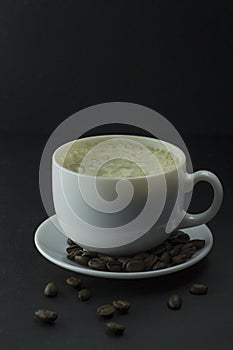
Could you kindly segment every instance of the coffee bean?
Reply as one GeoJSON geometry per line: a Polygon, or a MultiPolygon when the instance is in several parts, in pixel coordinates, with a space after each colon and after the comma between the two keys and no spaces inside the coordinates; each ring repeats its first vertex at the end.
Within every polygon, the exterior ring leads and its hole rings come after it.
{"type": "Polygon", "coordinates": [[[75,251],[80,252],[81,255],[82,251],[79,246],[75,245],[72,245],[66,248],[66,252],[69,253],[75,251]]]}
{"type": "Polygon", "coordinates": [[[127,313],[130,307],[130,305],[128,301],[126,300],[115,300],[114,302],[113,300],[113,305],[119,312],[123,313],[127,313]]]}
{"type": "Polygon", "coordinates": [[[43,309],[39,309],[35,312],[35,316],[41,321],[45,323],[52,323],[56,320],[58,316],[56,312],[49,310],[43,309]]]}
{"type": "Polygon", "coordinates": [[[105,262],[98,258],[94,258],[90,260],[89,259],[88,266],[91,268],[95,270],[99,270],[102,271],[106,270],[106,266],[105,262]]]}
{"type": "Polygon", "coordinates": [[[78,294],[79,299],[82,301],[87,301],[89,298],[90,300],[91,294],[89,289],[81,289],[78,294]]]}
{"type": "Polygon", "coordinates": [[[82,284],[82,280],[74,276],[70,277],[66,279],[66,283],[71,286],[76,288],[81,286],[82,284]]]}
{"type": "Polygon", "coordinates": [[[123,325],[116,322],[109,322],[106,324],[109,330],[113,333],[119,335],[123,334],[123,333],[125,330],[125,326],[123,326],[123,325]]]}
{"type": "Polygon", "coordinates": [[[148,256],[145,260],[144,258],[145,270],[146,271],[147,271],[151,270],[153,266],[159,259],[158,257],[151,254],[152,255],[148,256]]]}
{"type": "Polygon", "coordinates": [[[98,254],[98,258],[105,262],[106,263],[108,263],[110,261],[115,261],[115,259],[113,257],[102,254],[98,254]]]}
{"type": "Polygon", "coordinates": [[[76,243],[72,240],[69,238],[67,240],[67,244],[71,246],[74,245],[76,245],[76,243]]]}
{"type": "Polygon", "coordinates": [[[123,264],[124,263],[127,261],[128,261],[132,258],[128,257],[124,257],[126,256],[122,257],[118,257],[117,260],[121,263],[123,264]]]}
{"type": "MultiPolygon", "coordinates": [[[[122,270],[126,272],[126,267],[128,262],[132,260],[131,258],[129,258],[125,259],[122,263],[122,270]]],[[[119,262],[119,259],[118,260],[119,262]]]]}
{"type": "Polygon", "coordinates": [[[179,255],[179,253],[180,253],[183,246],[183,244],[178,244],[174,246],[169,252],[171,256],[171,257],[179,255]]]}
{"type": "Polygon", "coordinates": [[[72,261],[74,261],[75,256],[79,255],[79,250],[78,249],[76,250],[74,249],[67,254],[67,258],[72,261]]]}
{"type": "Polygon", "coordinates": [[[173,295],[171,296],[170,296],[168,300],[168,304],[169,308],[174,309],[172,310],[177,310],[181,308],[182,302],[182,300],[180,296],[178,295],[173,295]]]}
{"type": "Polygon", "coordinates": [[[186,260],[190,259],[196,251],[196,247],[194,246],[188,247],[184,246],[183,248],[182,246],[181,255],[183,255],[186,259],[186,260]]]}
{"type": "Polygon", "coordinates": [[[105,305],[99,306],[97,309],[97,314],[102,317],[107,318],[111,318],[113,315],[115,311],[115,307],[113,305],[107,304],[105,305]]]}
{"type": "Polygon", "coordinates": [[[115,260],[110,260],[110,261],[106,263],[106,266],[108,270],[114,272],[118,272],[122,271],[122,267],[121,269],[122,264],[119,261],[115,260]]]}
{"type": "Polygon", "coordinates": [[[137,260],[131,259],[131,260],[127,262],[125,268],[127,272],[139,272],[144,271],[145,267],[145,264],[143,260],[137,260]]]}
{"type": "Polygon", "coordinates": [[[167,268],[169,265],[166,263],[161,261],[157,261],[153,266],[152,269],[154,270],[158,270],[167,268]]]}
{"type": "Polygon", "coordinates": [[[205,245],[205,240],[195,239],[191,240],[190,239],[190,243],[194,246],[195,246],[197,250],[198,250],[202,249],[205,245]]]}
{"type": "Polygon", "coordinates": [[[58,289],[55,283],[53,282],[51,282],[47,284],[44,290],[44,295],[48,297],[53,297],[57,296],[58,292],[58,289]]]}
{"type": "Polygon", "coordinates": [[[88,266],[88,263],[89,261],[91,259],[85,256],[80,255],[76,255],[74,258],[74,261],[80,265],[84,266],[88,266]]]}
{"type": "Polygon", "coordinates": [[[186,255],[179,254],[181,255],[174,256],[172,257],[172,261],[171,259],[173,265],[178,265],[183,263],[187,261],[186,255]]]}
{"type": "Polygon", "coordinates": [[[160,261],[166,263],[168,265],[170,264],[171,258],[171,257],[168,251],[166,251],[161,255],[160,260],[160,261]]]}
{"type": "Polygon", "coordinates": [[[181,231],[176,231],[172,233],[171,234],[168,239],[168,243],[169,242],[173,244],[176,244],[185,243],[189,241],[190,239],[189,235],[181,231]]]}
{"type": "Polygon", "coordinates": [[[208,287],[206,285],[202,284],[193,284],[190,289],[190,293],[194,294],[199,295],[207,294],[208,290],[208,287]]]}
{"type": "Polygon", "coordinates": [[[94,258],[98,257],[98,253],[90,251],[85,251],[82,253],[82,257],[83,256],[90,258],[94,258]]]}

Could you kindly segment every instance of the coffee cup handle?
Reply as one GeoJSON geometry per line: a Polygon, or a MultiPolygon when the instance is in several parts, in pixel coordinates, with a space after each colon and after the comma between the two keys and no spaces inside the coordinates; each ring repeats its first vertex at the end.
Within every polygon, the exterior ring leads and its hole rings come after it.
{"type": "Polygon", "coordinates": [[[178,227],[179,228],[186,228],[199,225],[204,224],[212,219],[216,215],[220,208],[222,203],[223,195],[223,190],[222,185],[220,181],[216,175],[211,172],[205,170],[201,170],[191,174],[187,174],[188,181],[192,180],[194,185],[201,181],[206,181],[212,186],[214,193],[213,199],[212,203],[208,209],[201,213],[197,214],[192,214],[187,212],[178,227]]]}

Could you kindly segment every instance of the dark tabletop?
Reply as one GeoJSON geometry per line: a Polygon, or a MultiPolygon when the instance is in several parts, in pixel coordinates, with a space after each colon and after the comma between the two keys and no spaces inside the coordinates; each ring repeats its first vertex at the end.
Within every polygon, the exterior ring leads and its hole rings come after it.
{"type": "MultiPolygon", "coordinates": [[[[185,140],[190,151],[195,169],[209,169],[216,173],[223,182],[225,194],[224,202],[221,211],[209,224],[214,237],[214,246],[208,257],[189,269],[167,276],[142,280],[113,280],[82,276],[84,283],[92,292],[92,298],[86,302],[79,301],[76,291],[66,285],[65,279],[73,273],[53,265],[41,256],[35,247],[33,242],[35,229],[46,217],[40,198],[38,182],[38,170],[40,157],[47,135],[19,134],[2,134],[1,139],[7,147],[1,161],[1,194],[2,204],[0,210],[1,233],[0,237],[1,281],[0,300],[1,304],[0,321],[0,341],[2,349],[61,349],[68,348],[88,349],[92,348],[101,349],[126,349],[155,348],[160,350],[173,348],[186,349],[233,349],[232,295],[233,291],[232,270],[232,250],[233,238],[231,224],[232,193],[233,189],[232,180],[231,143],[232,137],[226,135],[217,137],[190,135],[185,140]],[[111,336],[106,332],[105,321],[98,319],[96,312],[97,306],[110,302],[117,298],[127,298],[131,304],[131,310],[128,315],[117,316],[115,319],[126,325],[126,333],[121,337],[111,336]],[[57,311],[59,316],[54,326],[44,325],[34,318],[34,311],[39,308],[48,308],[57,311]],[[179,292],[183,299],[183,305],[180,311],[170,311],[166,304],[168,295],[179,292]],[[208,296],[191,296],[188,291],[191,283],[202,282],[207,284],[209,288],[208,296]],[[60,291],[58,298],[50,299],[44,297],[42,291],[48,281],[56,281],[60,291]]],[[[191,206],[194,211],[202,210],[211,201],[211,191],[208,185],[200,184],[195,189],[191,206]]]]}
{"type": "MultiPolygon", "coordinates": [[[[232,117],[232,2],[227,0],[204,1],[140,0],[97,1],[91,0],[0,0],[0,7],[0,258],[0,350],[9,350],[119,349],[192,350],[233,350],[233,281],[232,277],[233,255],[232,209],[233,185],[232,142],[233,138],[232,117]],[[83,108],[100,103],[112,101],[122,101],[140,104],[153,109],[165,116],[181,134],[189,150],[195,170],[204,169],[210,170],[218,175],[224,186],[224,203],[218,215],[208,224],[214,236],[214,246],[207,258],[189,269],[167,276],[142,280],[112,280],[81,276],[85,286],[91,289],[92,297],[87,303],[79,301],[77,293],[64,282],[72,273],[54,265],[41,256],[34,246],[35,229],[48,217],[41,202],[39,187],[39,165],[42,152],[49,135],[67,117],[83,108]],[[117,316],[116,320],[126,325],[126,333],[121,337],[115,337],[106,333],[105,322],[96,317],[96,307],[118,298],[127,298],[132,305],[128,315],[117,316]],[[48,308],[57,311],[59,316],[54,326],[43,325],[33,316],[37,308],[48,308]],[[178,293],[183,297],[183,305],[180,311],[169,310],[166,304],[169,294],[178,293]],[[208,295],[196,296],[188,294],[190,285],[196,282],[206,283],[209,288],[208,295]],[[50,281],[57,282],[60,292],[57,298],[49,299],[43,296],[44,286],[50,281]]],[[[212,194],[209,184],[200,183],[195,188],[190,209],[194,212],[204,210],[211,202],[212,194]]],[[[126,130],[110,126],[96,131],[110,133],[114,131],[121,133],[126,130]]],[[[128,127],[128,133],[141,133],[133,128],[128,127]]]]}

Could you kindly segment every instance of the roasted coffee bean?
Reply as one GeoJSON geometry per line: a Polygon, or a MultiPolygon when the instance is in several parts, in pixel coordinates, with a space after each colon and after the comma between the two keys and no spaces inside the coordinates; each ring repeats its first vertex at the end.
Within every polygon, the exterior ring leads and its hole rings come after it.
{"type": "Polygon", "coordinates": [[[123,333],[125,330],[125,326],[123,326],[123,325],[116,322],[109,322],[106,324],[109,330],[113,333],[119,335],[123,334],[123,333]]]}
{"type": "Polygon", "coordinates": [[[106,266],[109,271],[114,272],[118,272],[122,271],[122,265],[119,261],[115,260],[110,260],[110,261],[106,263],[106,266]]]}
{"type": "Polygon", "coordinates": [[[130,305],[128,301],[126,300],[115,300],[114,302],[113,300],[113,305],[119,312],[123,313],[127,313],[130,307],[130,305]]]}
{"type": "Polygon", "coordinates": [[[178,295],[173,295],[171,296],[170,296],[168,300],[168,304],[169,308],[174,309],[172,310],[177,310],[181,308],[182,302],[182,300],[180,296],[178,295]]]}
{"type": "Polygon", "coordinates": [[[71,246],[74,245],[76,245],[76,243],[72,240],[69,238],[67,240],[67,244],[71,246]]]}
{"type": "Polygon", "coordinates": [[[126,263],[125,268],[127,272],[139,272],[144,271],[145,267],[145,264],[143,260],[137,260],[132,259],[126,263]]]}
{"type": "Polygon", "coordinates": [[[190,239],[189,235],[181,231],[176,231],[174,232],[169,236],[168,241],[169,242],[173,244],[177,244],[184,243],[188,242],[190,239]]]}
{"type": "Polygon", "coordinates": [[[89,298],[90,300],[91,294],[89,289],[81,289],[78,294],[79,299],[82,301],[87,301],[89,298]]]}
{"type": "Polygon", "coordinates": [[[110,261],[115,261],[115,259],[113,257],[102,254],[98,254],[98,258],[105,262],[106,263],[108,263],[110,261]]]}
{"type": "Polygon", "coordinates": [[[169,265],[171,260],[171,255],[170,257],[169,251],[168,253],[167,251],[163,253],[160,258],[160,261],[166,263],[168,265],[169,265]]]}
{"type": "Polygon", "coordinates": [[[58,289],[55,283],[53,282],[51,282],[47,284],[44,290],[44,295],[48,297],[53,297],[57,296],[58,292],[58,289]]]}
{"type": "Polygon", "coordinates": [[[120,263],[124,264],[123,263],[130,260],[132,258],[128,257],[122,256],[124,257],[118,257],[117,259],[120,263]]]}
{"type": "Polygon", "coordinates": [[[66,248],[66,250],[67,254],[68,253],[75,251],[73,250],[80,252],[81,255],[82,251],[80,247],[76,245],[72,245],[66,248]]]}
{"type": "Polygon", "coordinates": [[[190,293],[194,294],[199,295],[207,294],[208,290],[208,287],[206,285],[202,284],[193,284],[190,289],[190,293]]]}
{"type": "Polygon", "coordinates": [[[146,271],[147,271],[151,270],[153,266],[159,259],[158,257],[151,254],[152,255],[148,256],[145,260],[144,258],[145,270],[146,271]]]}
{"type": "Polygon", "coordinates": [[[172,257],[172,261],[171,259],[173,265],[176,265],[181,264],[187,261],[187,259],[186,255],[180,254],[181,255],[174,256],[172,257]]]}
{"type": "Polygon", "coordinates": [[[174,246],[169,252],[171,256],[171,257],[179,255],[179,253],[180,253],[183,246],[183,244],[178,244],[174,246]]]}
{"type": "Polygon", "coordinates": [[[89,261],[91,259],[85,256],[80,255],[76,255],[74,258],[74,261],[79,264],[83,266],[88,266],[88,263],[89,261]]]}
{"type": "Polygon", "coordinates": [[[56,320],[58,316],[56,312],[49,310],[43,309],[39,309],[35,312],[35,316],[41,321],[45,323],[52,323],[56,320]]]}
{"type": "Polygon", "coordinates": [[[70,277],[66,279],[66,283],[71,286],[76,288],[81,286],[82,284],[82,280],[74,276],[70,277]]]}
{"type": "Polygon", "coordinates": [[[113,315],[115,311],[115,307],[113,305],[107,304],[105,305],[99,306],[97,309],[97,314],[102,317],[107,318],[111,318],[113,315]]]}
{"type": "Polygon", "coordinates": [[[90,258],[94,258],[98,257],[98,253],[90,251],[85,251],[82,253],[82,257],[83,256],[90,258]]]}
{"type": "Polygon", "coordinates": [[[106,266],[105,262],[98,258],[94,258],[90,260],[89,259],[88,266],[91,268],[95,270],[99,270],[102,271],[106,270],[106,266]]]}
{"type": "Polygon", "coordinates": [[[126,271],[126,266],[128,262],[132,260],[132,258],[127,258],[129,259],[125,259],[122,263],[122,270],[125,271],[126,271]]]}
{"type": "Polygon", "coordinates": [[[70,260],[74,261],[76,255],[77,256],[80,254],[78,248],[76,251],[75,249],[71,251],[67,254],[67,258],[70,260]]]}
{"type": "Polygon", "coordinates": [[[195,239],[191,240],[190,239],[190,244],[191,244],[196,247],[197,251],[198,250],[202,249],[205,245],[205,240],[195,239]]]}
{"type": "Polygon", "coordinates": [[[195,246],[189,247],[185,247],[185,245],[182,249],[180,254],[184,256],[186,259],[187,260],[191,258],[196,251],[196,247],[195,246]]]}
{"type": "Polygon", "coordinates": [[[167,268],[169,265],[166,263],[158,260],[153,266],[152,269],[154,270],[158,270],[167,268]]]}

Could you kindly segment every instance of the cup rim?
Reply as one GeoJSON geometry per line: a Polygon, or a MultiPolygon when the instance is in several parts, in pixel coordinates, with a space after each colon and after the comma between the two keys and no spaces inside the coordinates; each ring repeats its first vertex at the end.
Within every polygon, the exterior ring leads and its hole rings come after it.
{"type": "Polygon", "coordinates": [[[65,143],[60,146],[53,152],[52,159],[54,165],[55,165],[63,171],[78,177],[88,177],[93,178],[93,177],[99,180],[131,180],[142,179],[160,176],[164,174],[172,173],[174,170],[185,165],[186,161],[186,157],[185,154],[180,148],[173,144],[163,140],[150,137],[137,135],[121,134],[107,134],[105,135],[98,135],[81,138],[73,140],[70,141],[65,143]],[[113,137],[111,138],[118,137],[132,137],[149,140],[150,139],[156,141],[156,140],[162,142],[164,146],[169,145],[167,146],[173,148],[180,154],[181,158],[176,166],[172,168],[165,171],[153,174],[147,175],[136,176],[128,177],[115,177],[99,176],[79,173],[75,172],[64,167],[60,164],[57,162],[56,157],[57,152],[69,144],[71,144],[75,142],[81,141],[85,139],[87,140],[95,138],[105,138],[107,137],[113,137]]]}

